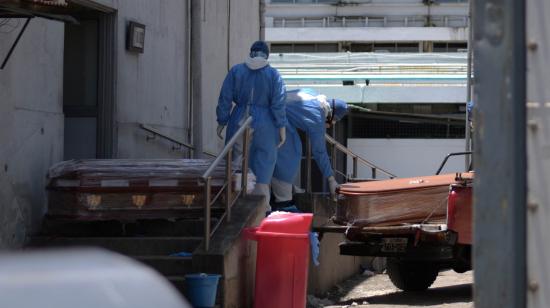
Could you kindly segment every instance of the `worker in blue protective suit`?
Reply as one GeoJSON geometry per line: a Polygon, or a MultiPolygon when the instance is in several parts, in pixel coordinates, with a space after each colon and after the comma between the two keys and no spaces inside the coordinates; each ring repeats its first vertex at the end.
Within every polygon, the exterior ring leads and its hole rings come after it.
{"type": "Polygon", "coordinates": [[[348,108],[344,101],[336,99],[327,99],[325,95],[320,95],[311,89],[299,89],[287,92],[285,103],[287,118],[287,139],[284,145],[279,148],[272,184],[272,189],[275,200],[274,204],[278,207],[286,207],[292,199],[292,185],[298,172],[302,156],[302,146],[297,129],[302,130],[310,139],[312,150],[312,155],[322,174],[328,181],[330,193],[334,197],[338,183],[336,182],[327,150],[325,138],[326,128],[330,127],[347,114],[348,108]]]}
{"type": "MultiPolygon", "coordinates": [[[[249,56],[244,63],[233,66],[227,75],[222,86],[216,111],[218,124],[217,133],[221,139],[223,130],[226,125],[226,142],[233,136],[249,115],[253,118],[251,126],[252,132],[249,154],[249,165],[256,177],[256,185],[252,193],[265,196],[265,204],[268,208],[270,193],[269,187],[277,158],[277,148],[285,143],[287,119],[284,106],[285,88],[283,81],[277,70],[268,64],[269,50],[267,44],[262,41],[257,41],[251,46],[249,56]]],[[[241,147],[237,146],[234,149],[236,153],[235,157],[239,157],[241,147]]]]}

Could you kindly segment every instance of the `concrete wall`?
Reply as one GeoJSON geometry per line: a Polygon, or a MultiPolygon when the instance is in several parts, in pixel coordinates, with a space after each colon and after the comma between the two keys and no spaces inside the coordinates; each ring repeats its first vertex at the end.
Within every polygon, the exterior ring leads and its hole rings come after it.
{"type": "MultiPolygon", "coordinates": [[[[367,257],[349,256],[343,256],[339,254],[339,244],[345,241],[344,235],[340,233],[324,233],[319,235],[320,242],[319,257],[320,266],[316,266],[310,261],[308,276],[308,294],[313,294],[320,297],[325,297],[327,292],[335,285],[359,273],[361,265],[368,265],[371,260],[367,257]]],[[[334,203],[329,200],[325,194],[299,194],[295,196],[298,208],[302,211],[314,214],[312,225],[313,229],[328,226],[334,226],[330,221],[334,213],[334,203]]]]}
{"type": "Polygon", "coordinates": [[[200,29],[192,29],[195,31],[200,31],[201,39],[200,45],[201,51],[199,58],[192,60],[200,62],[200,74],[201,72],[200,84],[194,84],[194,89],[201,97],[193,101],[196,113],[195,121],[200,121],[197,133],[201,134],[197,141],[201,143],[202,149],[208,151],[215,153],[223,146],[223,142],[216,137],[216,115],[215,110],[217,103],[220,88],[229,66],[227,53],[228,47],[228,33],[227,29],[228,21],[228,2],[217,0],[207,0],[202,2],[203,6],[197,16],[203,16],[200,20],[200,29]]]}
{"type": "Polygon", "coordinates": [[[183,157],[183,152],[171,151],[173,145],[158,139],[147,142],[145,132],[138,128],[141,123],[150,125],[168,135],[187,142],[187,97],[188,93],[187,64],[188,51],[186,43],[187,19],[187,1],[173,0],[154,1],[144,0],[118,0],[118,6],[117,87],[116,118],[118,133],[117,158],[148,158],[183,157]],[[144,54],[125,51],[125,38],[126,28],[129,21],[135,21],[146,25],[144,54]]]}
{"type": "Polygon", "coordinates": [[[217,304],[225,308],[253,307],[253,303],[256,267],[257,242],[247,239],[243,230],[248,227],[257,227],[265,216],[265,212],[259,204],[260,199],[256,196],[248,196],[238,200],[232,209],[231,222],[223,222],[210,241],[210,247],[208,251],[204,251],[204,246],[199,247],[193,254],[193,272],[203,272],[222,275],[218,285],[218,291],[217,304]]]}
{"type": "MultiPolygon", "coordinates": [[[[49,166],[63,158],[63,121],[62,104],[63,82],[63,46],[64,28],[62,23],[37,19],[32,20],[4,70],[0,71],[0,157],[0,248],[16,247],[22,244],[27,233],[36,231],[45,210],[45,176],[49,166]]],[[[10,33],[6,33],[8,28],[0,26],[0,56],[4,57],[22,26],[24,20],[19,20],[19,27],[10,33]]],[[[18,24],[16,20],[11,20],[13,26],[18,24]]]]}
{"type": "Polygon", "coordinates": [[[260,38],[260,0],[240,0],[238,1],[231,1],[230,40],[230,64],[233,65],[243,62],[249,52],[249,49],[252,43],[260,38]]]}
{"type": "MultiPolygon", "coordinates": [[[[350,103],[393,103],[406,104],[429,103],[433,104],[460,103],[464,104],[467,100],[466,93],[466,84],[451,82],[440,85],[435,84],[431,85],[414,86],[388,85],[388,83],[383,85],[377,84],[371,80],[371,84],[368,87],[363,84],[357,84],[350,86],[344,86],[336,84],[313,84],[307,81],[301,82],[291,81],[287,81],[287,89],[310,88],[329,97],[336,97],[350,103]]],[[[378,83],[384,83],[382,80],[378,83]]]]}
{"type": "MultiPolygon", "coordinates": [[[[354,152],[372,162],[376,165],[387,170],[400,177],[413,177],[417,176],[434,175],[446,155],[452,152],[461,152],[465,150],[465,143],[464,139],[348,139],[348,147],[354,152]]],[[[465,169],[465,163],[464,156],[450,157],[442,172],[443,173],[463,172],[465,169]]],[[[358,168],[358,178],[371,178],[371,169],[359,163],[358,168]]],[[[348,158],[347,167],[348,165],[347,175],[352,173],[352,163],[351,158],[348,158]]],[[[384,175],[379,173],[378,176],[384,179],[384,175]]]]}
{"type": "Polygon", "coordinates": [[[259,0],[241,0],[237,1],[219,0],[212,0],[198,1],[194,0],[193,5],[193,15],[198,18],[193,23],[194,46],[193,61],[196,65],[193,69],[193,104],[195,127],[195,143],[200,149],[215,153],[223,147],[223,141],[215,137],[217,124],[215,111],[222,83],[228,71],[232,65],[243,62],[248,54],[249,46],[260,37],[260,17],[259,0]]]}
{"type": "Polygon", "coordinates": [[[401,41],[405,42],[418,41],[446,41],[450,42],[455,41],[463,42],[468,40],[468,30],[464,28],[430,27],[390,27],[338,28],[318,28],[313,27],[309,28],[266,28],[266,40],[272,43],[285,42],[298,42],[302,43],[313,42],[328,42],[351,41],[380,42],[396,42],[401,41]]]}
{"type": "MultiPolygon", "coordinates": [[[[249,0],[229,1],[208,0],[191,2],[200,5],[191,28],[188,18],[188,2],[179,0],[150,1],[146,0],[83,0],[77,2],[102,11],[116,11],[115,123],[114,152],[117,158],[155,158],[184,157],[185,152],[172,150],[173,144],[159,139],[147,141],[145,132],[139,128],[139,124],[147,124],[168,135],[183,141],[191,142],[188,127],[189,100],[190,89],[194,91],[194,122],[199,149],[204,139],[205,148],[215,153],[224,143],[215,137],[215,108],[222,81],[230,66],[243,60],[251,43],[260,36],[259,1],[249,0]],[[146,25],[144,54],[126,52],[125,43],[128,21],[135,21],[146,25]],[[190,87],[188,75],[190,67],[191,45],[186,41],[192,30],[200,51],[193,60],[199,80],[190,87]]],[[[45,175],[51,165],[63,159],[64,122],[63,109],[63,79],[64,23],[35,18],[22,38],[6,69],[0,72],[0,163],[0,247],[13,247],[22,244],[25,236],[38,230],[45,208],[45,175]]],[[[18,30],[8,33],[0,32],[0,55],[4,57],[18,30]]]]}

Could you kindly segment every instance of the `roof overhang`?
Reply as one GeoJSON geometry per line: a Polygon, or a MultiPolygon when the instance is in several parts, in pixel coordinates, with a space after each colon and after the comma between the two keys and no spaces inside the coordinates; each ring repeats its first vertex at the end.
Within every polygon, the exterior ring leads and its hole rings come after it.
{"type": "Polygon", "coordinates": [[[112,12],[114,9],[99,2],[87,0],[0,0],[0,17],[9,18],[24,18],[41,17],[53,20],[64,22],[78,23],[78,17],[92,13],[103,12],[112,12]]]}

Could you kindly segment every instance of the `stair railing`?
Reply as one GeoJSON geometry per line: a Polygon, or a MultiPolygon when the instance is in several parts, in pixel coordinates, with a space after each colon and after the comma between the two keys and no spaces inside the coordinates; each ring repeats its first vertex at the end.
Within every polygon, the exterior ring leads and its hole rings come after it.
{"type": "MultiPolygon", "coordinates": [[[[386,170],[363,158],[346,147],[327,134],[326,133],[325,138],[328,144],[332,145],[331,158],[333,166],[334,168],[335,166],[337,150],[352,158],[353,163],[351,179],[357,179],[358,173],[358,164],[359,162],[371,168],[372,179],[376,179],[377,175],[377,171],[379,171],[387,176],[392,179],[397,177],[396,175],[386,170]]],[[[311,145],[309,139],[307,140],[306,165],[307,180],[306,187],[306,191],[311,193],[311,159],[312,161],[311,145]]],[[[343,175],[349,180],[349,176],[335,169],[334,171],[343,175]]]]}
{"type": "Polygon", "coordinates": [[[248,171],[248,147],[250,135],[250,126],[252,122],[252,117],[248,117],[243,124],[231,138],[202,176],[201,179],[204,185],[204,236],[205,250],[209,251],[210,243],[210,239],[225,218],[229,222],[231,219],[231,208],[240,196],[245,196],[247,191],[248,171]],[[240,138],[243,138],[242,147],[241,174],[241,190],[234,195],[233,192],[232,181],[234,173],[232,169],[233,153],[233,148],[237,143],[240,138]],[[224,159],[225,157],[225,183],[215,196],[212,196],[211,186],[212,182],[212,174],[214,171],[224,159]],[[225,212],[214,227],[211,230],[211,208],[222,194],[225,191],[225,212]]]}
{"type": "MultiPolygon", "coordinates": [[[[188,155],[191,157],[193,156],[192,152],[196,150],[194,146],[190,144],[173,137],[167,135],[148,125],[144,124],[140,124],[138,127],[152,135],[152,137],[148,135],[146,137],[147,141],[155,139],[157,137],[168,141],[176,145],[172,146],[172,150],[178,150],[182,147],[187,148],[191,153],[188,155]]],[[[215,157],[217,156],[207,151],[203,151],[203,155],[204,154],[208,156],[215,157]]]]}

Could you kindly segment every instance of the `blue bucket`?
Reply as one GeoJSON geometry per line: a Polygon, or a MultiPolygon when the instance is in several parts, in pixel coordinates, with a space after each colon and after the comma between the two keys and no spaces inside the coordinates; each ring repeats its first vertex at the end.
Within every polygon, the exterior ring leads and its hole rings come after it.
{"type": "Polygon", "coordinates": [[[185,276],[185,291],[187,298],[195,308],[204,307],[214,307],[216,298],[217,289],[218,281],[221,276],[219,275],[201,273],[199,274],[189,274],[185,276]]]}

